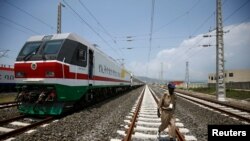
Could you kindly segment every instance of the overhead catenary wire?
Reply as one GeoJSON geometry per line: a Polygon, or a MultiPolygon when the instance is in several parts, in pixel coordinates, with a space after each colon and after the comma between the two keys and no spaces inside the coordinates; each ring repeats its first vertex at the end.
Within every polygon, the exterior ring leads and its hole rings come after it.
{"type": "MultiPolygon", "coordinates": [[[[152,42],[152,38],[153,28],[154,18],[154,14],[155,0],[152,0],[152,4],[151,15],[150,26],[149,41],[149,49],[148,58],[148,62],[149,64],[151,54],[152,42]]],[[[148,66],[147,64],[146,75],[148,72],[148,66]]]]}
{"type": "MultiPolygon", "coordinates": [[[[199,26],[194,30],[190,36],[191,36],[191,37],[195,35],[195,33],[199,31],[208,21],[209,20],[213,17],[215,17],[215,12],[217,11],[214,11],[214,12],[209,15],[211,16],[209,16],[202,22],[200,26],[199,26]]],[[[222,6],[227,3],[228,0],[225,0],[222,5],[222,6]]],[[[214,28],[213,27],[211,31],[216,29],[214,28]]]]}
{"type": "Polygon", "coordinates": [[[8,49],[6,50],[0,50],[0,58],[5,57],[6,57],[7,53],[9,50],[8,49]]]}
{"type": "Polygon", "coordinates": [[[97,19],[87,7],[88,6],[84,6],[86,5],[80,0],[79,1],[80,4],[89,14],[96,22],[102,29],[104,32],[106,34],[112,39],[115,44],[116,42],[116,41],[113,37],[104,27],[99,21],[98,19],[97,21],[97,19]]]}
{"type": "MultiPolygon", "coordinates": [[[[176,17],[172,20],[170,21],[166,24],[162,26],[156,30],[153,31],[153,29],[151,34],[150,32],[150,40],[149,38],[150,44],[150,48],[148,56],[148,63],[150,59],[151,48],[152,42],[152,36],[151,36],[152,34],[157,32],[161,29],[166,27],[168,25],[176,21],[182,17],[188,14],[199,4],[200,0],[197,0],[194,4],[190,9],[186,11],[182,14],[176,17]]],[[[152,7],[153,7],[152,9],[154,10],[154,6],[153,6],[155,2],[153,0],[152,3],[152,7]]],[[[151,15],[151,22],[153,21],[152,18],[152,12],[151,15]]],[[[148,70],[148,65],[147,67],[147,72],[148,70]]]]}
{"type": "Polygon", "coordinates": [[[152,45],[152,36],[153,28],[154,18],[154,14],[155,0],[152,0],[152,7],[151,14],[151,18],[150,22],[151,20],[150,24],[150,28],[149,41],[149,48],[148,61],[150,60],[150,57],[152,45]]]}
{"type": "MultiPolygon", "coordinates": [[[[224,19],[224,21],[229,19],[230,18],[237,12],[246,5],[249,3],[247,2],[250,2],[249,0],[246,1],[242,4],[228,16],[224,19]]],[[[229,31],[233,29],[238,26],[239,26],[245,22],[246,21],[250,19],[250,16],[249,15],[245,18],[239,23],[242,23],[235,26],[234,26],[231,28],[227,30],[229,31]]],[[[193,57],[201,51],[202,51],[202,47],[201,49],[197,51],[194,53],[193,53],[187,57],[186,56],[186,60],[192,58],[193,57]]],[[[224,4],[227,2],[222,3],[224,4]]]]}
{"type": "Polygon", "coordinates": [[[223,5],[225,4],[229,1],[227,0],[223,0],[222,6],[223,5]]]}
{"type": "Polygon", "coordinates": [[[6,58],[10,60],[14,60],[15,58],[16,57],[11,57],[6,53],[12,50],[7,49],[3,49],[1,50],[0,51],[0,60],[2,58],[6,58]]]}
{"type": "Polygon", "coordinates": [[[228,31],[230,31],[235,28],[245,23],[246,20],[247,22],[250,18],[250,15],[249,15],[241,21],[240,24],[237,25],[232,27],[233,28],[228,29],[228,31]]]}
{"type": "MultiPolygon", "coordinates": [[[[236,9],[228,16],[224,19],[224,22],[228,20],[230,18],[242,8],[247,5],[250,1],[250,0],[245,1],[243,4],[242,4],[236,9]]],[[[197,54],[198,54],[198,51],[199,53],[202,49],[198,50],[197,52],[193,53],[186,58],[187,59],[189,59],[197,54]]],[[[249,15],[247,18],[242,21],[242,22],[247,20],[248,18],[249,20],[249,15]]],[[[223,5],[229,0],[225,0],[227,1],[224,1],[222,5],[223,5]]],[[[235,28],[235,26],[230,29],[229,28],[229,32],[232,28],[235,28]]],[[[215,15],[215,12],[214,13],[215,15]]]]}
{"type": "MultiPolygon", "coordinates": [[[[183,54],[187,54],[189,52],[195,47],[203,40],[205,39],[203,38],[200,39],[200,40],[194,43],[195,44],[189,47],[185,50],[184,50],[181,52],[177,52],[173,55],[174,57],[170,59],[173,60],[176,58],[181,59],[181,57],[175,57],[177,56],[181,56],[183,54]],[[178,55],[175,54],[179,53],[178,54],[178,55]]],[[[196,28],[195,29],[192,33],[188,38],[190,39],[190,37],[194,38],[198,36],[194,36],[196,32],[198,32],[205,24],[209,20],[214,16],[215,16],[215,11],[211,13],[200,25],[196,28]]],[[[211,32],[210,30],[209,32],[211,32]]]]}
{"type": "MultiPolygon", "coordinates": [[[[107,28],[104,28],[104,27],[94,15],[87,7],[81,0],[79,0],[80,5],[86,10],[89,14],[96,22],[102,29],[105,34],[106,34],[112,39],[113,43],[117,44],[115,43],[117,43],[113,36],[105,29],[107,28]]],[[[123,51],[120,50],[120,48],[117,49],[121,52],[122,56],[123,55],[123,51]]]]}
{"type": "Polygon", "coordinates": [[[26,29],[27,30],[28,30],[33,33],[36,34],[42,34],[29,28],[21,24],[17,23],[17,22],[12,20],[0,15],[0,18],[5,19],[5,20],[18,26],[26,29]]]}
{"type": "MultiPolygon", "coordinates": [[[[189,55],[185,58],[182,60],[187,60],[193,57],[198,54],[203,50],[205,50],[203,48],[199,48],[199,50],[196,50],[198,51],[192,53],[192,54],[189,55]]],[[[250,19],[250,16],[246,16],[248,17],[241,21],[241,24],[236,25],[232,27],[229,29],[228,30],[230,31],[239,26],[243,24],[244,24],[244,22],[250,19]]],[[[207,45],[210,45],[211,41],[210,39],[210,43],[207,45]]],[[[227,33],[230,34],[230,33],[231,32],[227,33]]]]}
{"type": "Polygon", "coordinates": [[[250,0],[247,0],[242,4],[229,15],[226,17],[225,18],[223,21],[225,22],[230,18],[242,8],[247,5],[250,1],[250,0]]]}
{"type": "Polygon", "coordinates": [[[68,6],[66,7],[69,7],[73,12],[74,13],[75,13],[80,20],[86,25],[88,26],[86,27],[90,27],[88,28],[92,30],[91,31],[95,33],[107,46],[108,44],[108,47],[113,48],[111,49],[117,53],[119,52],[109,44],[96,30],[86,21],[82,18],[80,14],[73,9],[65,0],[62,1],[68,6]]]}
{"type": "Polygon", "coordinates": [[[198,0],[194,3],[195,4],[191,6],[188,10],[181,14],[175,17],[171,20],[165,24],[154,31],[154,33],[158,32],[163,28],[164,28],[170,24],[171,24],[183,17],[189,14],[189,12],[190,14],[192,10],[199,4],[200,0],[198,0]]]}
{"type": "MultiPolygon", "coordinates": [[[[195,56],[197,53],[198,55],[198,52],[202,51],[204,47],[201,47],[199,44],[206,38],[201,38],[196,42],[195,43],[192,47],[190,47],[188,48],[186,52],[185,51],[186,57],[184,58],[179,58],[179,59],[183,60],[187,60],[186,61],[191,58],[195,56]],[[190,52],[192,53],[190,54],[187,53],[189,52],[193,49],[194,49],[197,48],[198,50],[194,52],[190,52]]],[[[210,45],[211,42],[211,40],[209,41],[210,43],[207,44],[210,45]]],[[[208,31],[211,32],[213,31],[208,31]]],[[[210,39],[212,38],[208,38],[210,39]]]]}
{"type": "Polygon", "coordinates": [[[197,51],[193,52],[192,53],[192,54],[186,56],[188,57],[186,57],[182,60],[187,60],[193,57],[197,54],[203,50],[203,48],[199,47],[197,51]]]}
{"type": "Polygon", "coordinates": [[[176,61],[176,58],[178,58],[177,61],[178,59],[181,60],[181,59],[184,60],[182,56],[181,58],[182,55],[186,54],[186,55],[192,50],[196,47],[197,47],[198,44],[203,40],[205,39],[203,38],[199,39],[197,42],[196,41],[192,47],[188,47],[185,51],[184,49],[182,50],[180,51],[182,52],[177,52],[172,56],[174,57],[170,57],[172,58],[167,62],[175,61],[174,60],[176,61]]]}
{"type": "Polygon", "coordinates": [[[195,35],[194,34],[200,30],[208,21],[209,20],[214,16],[215,16],[215,12],[211,13],[213,14],[209,14],[211,15],[205,19],[201,24],[201,25],[197,27],[194,31],[195,32],[192,32],[191,36],[190,34],[191,37],[195,35]]]}
{"type": "MultiPolygon", "coordinates": [[[[246,0],[245,2],[241,4],[238,8],[233,11],[233,12],[223,19],[223,23],[224,23],[230,19],[230,17],[231,19],[234,14],[235,14],[241,9],[247,5],[250,1],[250,0],[246,0]]],[[[227,0],[223,2],[222,7],[227,1],[229,0],[227,0]]],[[[215,30],[216,29],[215,26],[211,29],[215,30]]]]}
{"type": "Polygon", "coordinates": [[[16,5],[15,5],[12,3],[6,0],[4,0],[4,2],[13,7],[14,7],[20,11],[26,14],[27,15],[28,15],[34,19],[38,21],[44,25],[50,28],[50,29],[54,29],[54,27],[43,20],[33,15],[29,12],[28,12],[25,10],[21,8],[16,5]]]}
{"type": "Polygon", "coordinates": [[[3,22],[0,21],[0,25],[1,24],[11,29],[15,29],[15,30],[19,31],[28,35],[29,35],[31,34],[23,30],[16,28],[16,27],[9,24],[7,24],[3,22]]]}
{"type": "MultiPolygon", "coordinates": [[[[156,30],[154,31],[156,32],[161,29],[164,28],[171,23],[175,22],[176,21],[182,17],[192,12],[193,9],[199,4],[200,0],[198,0],[189,8],[191,9],[189,9],[183,13],[172,20],[163,26],[159,28],[156,30]]],[[[202,24],[194,31],[192,35],[195,33],[204,25],[205,21],[207,21],[213,16],[209,16],[203,23],[202,21],[202,24]]],[[[186,53],[190,51],[192,48],[187,48],[187,50],[183,50],[183,51],[182,53],[186,53]]],[[[176,58],[176,54],[179,53],[177,54],[182,54],[178,52],[176,52],[170,60],[174,60],[172,59],[176,58]]],[[[191,37],[193,36],[189,36],[189,38],[191,37]]],[[[200,42],[199,40],[197,44],[200,42]]],[[[202,38],[201,40],[203,40],[202,38]]],[[[178,59],[180,59],[179,57],[178,59]]]]}
{"type": "MultiPolygon", "coordinates": [[[[247,5],[250,1],[250,0],[245,1],[243,4],[242,4],[236,9],[228,16],[224,19],[224,22],[228,20],[230,18],[242,8],[247,5]]],[[[246,18],[240,22],[242,23],[237,25],[237,26],[233,26],[232,28],[228,29],[228,31],[232,30],[234,28],[242,24],[243,23],[245,22],[243,21],[247,21],[250,17],[250,16],[246,16],[248,17],[246,18]]],[[[198,54],[198,52],[202,51],[201,50],[197,51],[197,52],[190,55],[185,59],[190,59],[191,58],[197,54],[198,54]]],[[[227,1],[227,0],[223,2],[223,6],[227,1]]]]}

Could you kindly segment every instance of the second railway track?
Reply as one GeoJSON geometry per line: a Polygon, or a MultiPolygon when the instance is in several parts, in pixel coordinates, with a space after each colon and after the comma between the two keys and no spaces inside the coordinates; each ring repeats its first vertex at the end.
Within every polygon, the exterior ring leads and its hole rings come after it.
{"type": "Polygon", "coordinates": [[[17,106],[18,103],[16,102],[7,102],[3,103],[0,103],[0,109],[2,109],[12,107],[17,106]]]}
{"type": "Polygon", "coordinates": [[[240,120],[243,122],[245,122],[250,123],[250,113],[247,111],[242,110],[244,109],[239,109],[235,107],[230,106],[216,102],[206,100],[197,98],[198,97],[194,97],[180,93],[178,93],[176,94],[180,97],[188,100],[199,105],[201,105],[214,110],[230,116],[230,117],[239,119],[240,120]]]}
{"type": "Polygon", "coordinates": [[[0,121],[0,140],[7,139],[7,138],[14,139],[15,136],[24,132],[33,132],[33,131],[29,129],[37,128],[36,127],[44,124],[53,120],[55,119],[52,117],[48,117],[40,119],[31,117],[27,117],[27,116],[22,115],[20,116],[9,119],[5,119],[7,120],[0,121]]]}

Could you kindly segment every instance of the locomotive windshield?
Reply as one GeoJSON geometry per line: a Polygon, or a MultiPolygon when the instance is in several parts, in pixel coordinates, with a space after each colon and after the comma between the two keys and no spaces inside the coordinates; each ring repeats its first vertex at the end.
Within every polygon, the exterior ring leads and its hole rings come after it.
{"type": "Polygon", "coordinates": [[[59,51],[62,45],[64,40],[49,40],[51,41],[45,40],[47,41],[39,42],[27,42],[24,46],[20,52],[18,58],[17,56],[17,61],[18,61],[25,60],[23,61],[32,60],[52,60],[56,59],[59,51]]]}
{"type": "Polygon", "coordinates": [[[62,40],[58,41],[50,41],[46,43],[44,49],[43,54],[57,54],[61,46],[62,42],[62,40]]]}
{"type": "Polygon", "coordinates": [[[86,67],[88,62],[87,56],[87,52],[88,48],[87,46],[77,41],[66,39],[52,39],[46,38],[46,41],[45,39],[38,41],[32,41],[26,42],[26,43],[21,50],[16,60],[19,61],[35,61],[44,60],[42,61],[49,60],[54,60],[63,61],[66,63],[70,63],[74,65],[83,66],[81,67],[86,67]]]}
{"type": "Polygon", "coordinates": [[[26,44],[23,48],[19,55],[21,56],[25,56],[29,54],[30,54],[34,53],[35,55],[38,50],[42,42],[28,42],[30,43],[26,43],[26,44]]]}

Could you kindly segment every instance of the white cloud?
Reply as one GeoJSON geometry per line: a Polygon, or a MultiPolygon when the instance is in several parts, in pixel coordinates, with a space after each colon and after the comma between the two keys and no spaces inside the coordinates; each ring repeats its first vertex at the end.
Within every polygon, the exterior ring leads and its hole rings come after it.
{"type": "MultiPolygon", "coordinates": [[[[207,33],[214,36],[210,38],[204,38],[203,35],[199,35],[193,38],[184,40],[177,48],[165,49],[158,52],[157,56],[149,62],[133,62],[128,65],[129,69],[136,75],[141,76],[146,76],[154,78],[160,78],[161,68],[161,63],[163,63],[163,69],[164,73],[163,75],[164,79],[173,80],[185,80],[186,61],[189,61],[189,73],[191,81],[203,80],[207,80],[208,73],[215,72],[216,66],[216,46],[215,32],[207,33]],[[210,47],[203,47],[201,46],[206,44],[210,44],[210,47]],[[148,74],[147,72],[148,67],[148,74]]],[[[230,30],[230,32],[224,34],[224,54],[226,62],[224,67],[227,69],[243,69],[250,68],[249,56],[250,52],[250,22],[237,25],[231,25],[224,28],[224,31],[230,30]]]]}

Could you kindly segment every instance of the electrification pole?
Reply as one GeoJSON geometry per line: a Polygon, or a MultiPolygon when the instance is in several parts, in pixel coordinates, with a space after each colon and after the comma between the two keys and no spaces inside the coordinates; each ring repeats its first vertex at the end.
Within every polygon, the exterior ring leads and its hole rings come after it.
{"type": "Polygon", "coordinates": [[[60,1],[58,5],[58,10],[57,23],[57,34],[61,33],[61,8],[64,7],[65,7],[60,1]]]}
{"type": "Polygon", "coordinates": [[[226,96],[225,89],[224,72],[224,51],[223,34],[222,17],[222,11],[221,4],[221,0],[216,0],[216,7],[217,5],[216,12],[216,86],[217,100],[220,101],[225,101],[225,94],[226,96]]]}
{"type": "Polygon", "coordinates": [[[186,88],[188,91],[189,87],[189,74],[188,61],[186,63],[186,77],[185,75],[186,88]]]}

